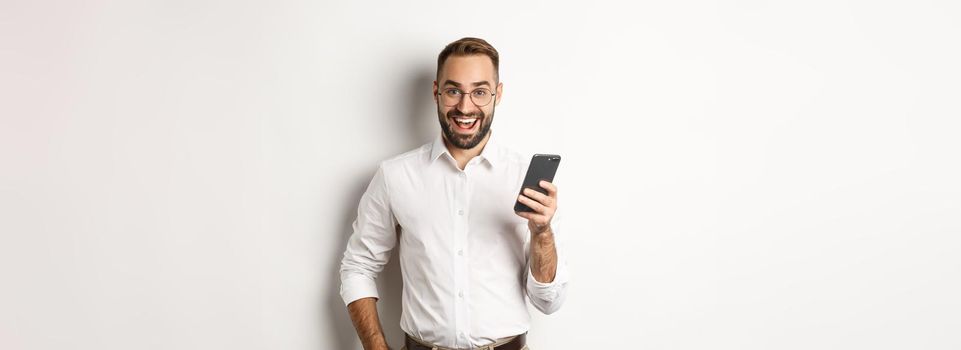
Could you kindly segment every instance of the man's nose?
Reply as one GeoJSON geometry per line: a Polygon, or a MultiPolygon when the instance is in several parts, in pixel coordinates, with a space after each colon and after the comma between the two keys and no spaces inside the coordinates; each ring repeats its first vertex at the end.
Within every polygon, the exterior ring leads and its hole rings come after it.
{"type": "Polygon", "coordinates": [[[476,107],[468,94],[463,94],[459,102],[456,106],[459,111],[465,114],[472,114],[474,107],[476,107]]]}

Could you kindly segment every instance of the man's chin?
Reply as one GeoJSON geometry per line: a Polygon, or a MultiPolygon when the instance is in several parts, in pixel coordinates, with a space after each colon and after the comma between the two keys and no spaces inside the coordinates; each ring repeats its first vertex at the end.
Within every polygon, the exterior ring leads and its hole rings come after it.
{"type": "Polygon", "coordinates": [[[458,134],[454,134],[453,137],[449,137],[449,140],[454,147],[461,149],[470,149],[469,147],[474,141],[472,137],[467,136],[458,134]]]}
{"type": "Polygon", "coordinates": [[[480,141],[484,136],[480,134],[482,129],[479,129],[469,134],[462,134],[452,130],[450,135],[448,133],[448,141],[454,146],[460,149],[471,149],[477,147],[480,141]]]}

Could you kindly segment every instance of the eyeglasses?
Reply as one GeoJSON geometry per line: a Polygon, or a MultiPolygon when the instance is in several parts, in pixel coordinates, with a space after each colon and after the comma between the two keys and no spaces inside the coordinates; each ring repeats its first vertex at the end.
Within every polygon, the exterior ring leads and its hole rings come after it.
{"type": "MultiPolygon", "coordinates": [[[[449,88],[438,93],[442,102],[448,107],[451,107],[459,104],[463,98],[465,92],[455,88],[449,88]]],[[[494,95],[491,90],[484,88],[479,88],[470,92],[470,99],[476,106],[481,107],[488,105],[492,100],[493,102],[494,95]]]]}

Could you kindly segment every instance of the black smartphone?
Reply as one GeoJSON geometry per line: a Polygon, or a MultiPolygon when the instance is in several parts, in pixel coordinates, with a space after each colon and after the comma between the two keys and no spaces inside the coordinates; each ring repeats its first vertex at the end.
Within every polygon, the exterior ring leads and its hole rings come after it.
{"type": "MultiPolygon", "coordinates": [[[[519,194],[523,194],[524,188],[529,188],[547,195],[547,190],[539,186],[541,180],[552,182],[558,168],[561,156],[552,154],[535,154],[532,158],[529,167],[519,194]]],[[[533,212],[534,210],[517,200],[514,207],[514,212],[533,212]]]]}

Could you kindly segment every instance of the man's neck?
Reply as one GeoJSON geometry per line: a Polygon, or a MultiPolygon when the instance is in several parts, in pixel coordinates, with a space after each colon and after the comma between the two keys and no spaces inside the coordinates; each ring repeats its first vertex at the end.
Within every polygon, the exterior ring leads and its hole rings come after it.
{"type": "Polygon", "coordinates": [[[455,147],[445,138],[443,138],[445,146],[456,162],[459,169],[464,170],[469,161],[480,154],[488,141],[492,133],[488,132],[478,145],[470,149],[463,149],[455,147]]]}

